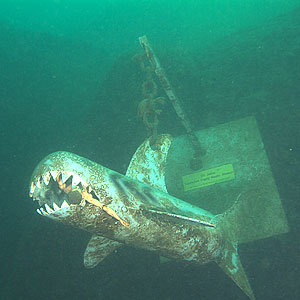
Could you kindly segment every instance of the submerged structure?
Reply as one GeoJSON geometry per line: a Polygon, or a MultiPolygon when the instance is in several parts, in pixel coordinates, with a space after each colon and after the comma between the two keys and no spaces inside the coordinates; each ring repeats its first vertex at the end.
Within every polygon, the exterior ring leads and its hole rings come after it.
{"type": "MultiPolygon", "coordinates": [[[[158,139],[156,150],[151,149],[150,140],[146,140],[136,151],[125,176],[104,167],[87,159],[68,152],[58,152],[51,154],[41,161],[34,171],[31,179],[30,196],[39,203],[38,213],[62,223],[83,229],[93,234],[84,255],[84,263],[86,267],[94,267],[117,248],[126,245],[147,249],[167,258],[190,261],[200,264],[215,261],[236,283],[250,298],[254,299],[253,293],[239,258],[237,250],[238,243],[262,237],[261,231],[273,235],[274,231],[270,223],[264,223],[258,214],[257,220],[255,215],[257,208],[261,208],[263,199],[254,191],[241,193],[231,208],[224,213],[215,215],[197,206],[181,200],[167,193],[167,188],[165,182],[168,156],[172,140],[169,135],[161,135],[158,139]],[[252,230],[253,223],[261,229],[256,235],[252,230]]],[[[281,232],[288,230],[283,216],[281,212],[281,232]]],[[[265,215],[265,220],[270,221],[273,217],[265,215]]],[[[278,214],[275,216],[279,222],[278,214]]]]}
{"type": "Polygon", "coordinates": [[[85,158],[66,152],[56,152],[45,157],[38,165],[33,172],[30,185],[30,197],[39,204],[38,213],[51,219],[91,232],[92,236],[84,255],[84,265],[88,268],[94,267],[117,248],[128,245],[149,250],[169,259],[188,261],[199,264],[215,261],[222,269],[251,299],[255,299],[254,295],[238,255],[239,244],[287,232],[288,226],[264,147],[255,119],[251,117],[195,132],[187,121],[176,97],[145,37],[139,40],[164,88],[187,132],[186,136],[174,138],[166,134],[155,136],[155,141],[150,137],[135,151],[125,175],[119,174],[85,158]]]}

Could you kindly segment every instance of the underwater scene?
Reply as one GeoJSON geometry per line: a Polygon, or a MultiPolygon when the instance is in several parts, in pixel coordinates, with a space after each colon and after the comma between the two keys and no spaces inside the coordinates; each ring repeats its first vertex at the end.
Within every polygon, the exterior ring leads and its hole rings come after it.
{"type": "Polygon", "coordinates": [[[6,0],[1,2],[0,17],[0,46],[1,198],[0,299],[117,300],[212,300],[236,299],[293,300],[300,298],[300,0],[236,0],[102,0],[6,0]]]}

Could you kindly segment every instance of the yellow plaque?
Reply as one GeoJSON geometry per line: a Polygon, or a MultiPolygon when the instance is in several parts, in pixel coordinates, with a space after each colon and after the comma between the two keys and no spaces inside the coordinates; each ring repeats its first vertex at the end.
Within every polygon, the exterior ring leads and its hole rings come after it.
{"type": "Polygon", "coordinates": [[[232,164],[228,164],[214,168],[186,175],[182,177],[184,187],[184,191],[187,191],[212,185],[218,183],[227,181],[235,179],[235,175],[232,164]]]}

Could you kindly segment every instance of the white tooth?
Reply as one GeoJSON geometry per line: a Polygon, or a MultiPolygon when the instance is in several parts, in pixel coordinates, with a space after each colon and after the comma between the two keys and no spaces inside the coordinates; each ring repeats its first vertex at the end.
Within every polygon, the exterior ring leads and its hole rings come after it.
{"type": "Polygon", "coordinates": [[[83,181],[81,179],[81,182],[82,186],[86,189],[87,188],[87,184],[83,181]]]}
{"type": "Polygon", "coordinates": [[[32,195],[35,189],[34,181],[33,183],[32,181],[30,189],[30,192],[32,195]]]}
{"type": "Polygon", "coordinates": [[[55,211],[60,209],[60,208],[54,201],[53,206],[53,207],[55,211]]]}
{"type": "Polygon", "coordinates": [[[45,207],[48,213],[51,214],[53,211],[46,203],[45,206],[45,207]]]}
{"type": "Polygon", "coordinates": [[[50,171],[51,174],[53,179],[56,181],[57,177],[59,173],[58,171],[50,171]]]}
{"type": "Polygon", "coordinates": [[[63,172],[62,175],[62,182],[65,183],[67,179],[71,176],[71,173],[69,172],[63,172]]]}
{"type": "Polygon", "coordinates": [[[51,176],[50,172],[47,172],[44,176],[43,174],[43,179],[46,185],[48,185],[50,180],[50,176],[51,176]]]}
{"type": "Polygon", "coordinates": [[[87,189],[87,190],[89,194],[92,190],[91,186],[88,186],[87,189]]]}
{"type": "Polygon", "coordinates": [[[73,174],[72,184],[72,188],[78,185],[80,181],[81,181],[79,176],[75,174],[73,174]]]}
{"type": "Polygon", "coordinates": [[[44,214],[40,211],[40,209],[35,210],[38,212],[36,213],[40,213],[38,214],[42,215],[44,214]]]}
{"type": "Polygon", "coordinates": [[[61,206],[61,208],[69,207],[68,203],[65,201],[64,201],[61,206]]]}
{"type": "Polygon", "coordinates": [[[41,181],[39,177],[36,183],[36,186],[39,188],[41,188],[41,181]]]}
{"type": "Polygon", "coordinates": [[[40,210],[43,214],[48,215],[48,214],[42,206],[40,209],[40,210]]]}

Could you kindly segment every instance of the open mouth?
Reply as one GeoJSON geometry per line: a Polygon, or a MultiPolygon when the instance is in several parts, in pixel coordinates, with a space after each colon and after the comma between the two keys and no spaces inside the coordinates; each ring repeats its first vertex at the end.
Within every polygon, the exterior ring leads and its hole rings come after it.
{"type": "Polygon", "coordinates": [[[70,205],[78,205],[85,206],[87,201],[87,197],[94,199],[95,201],[99,201],[99,199],[95,193],[90,186],[89,186],[82,180],[76,175],[69,172],[63,172],[49,171],[39,177],[31,183],[30,192],[30,197],[32,197],[34,201],[37,201],[39,205],[37,212],[42,215],[50,215],[56,211],[66,208],[70,207],[70,205]]]}
{"type": "Polygon", "coordinates": [[[70,172],[49,171],[44,174],[39,176],[31,183],[29,196],[40,205],[37,211],[40,215],[47,216],[51,216],[56,212],[68,209],[70,206],[79,205],[83,207],[87,205],[93,205],[98,207],[120,222],[124,227],[129,227],[129,224],[118,216],[118,215],[114,210],[100,202],[99,198],[91,186],[86,183],[77,175],[70,172]]]}

